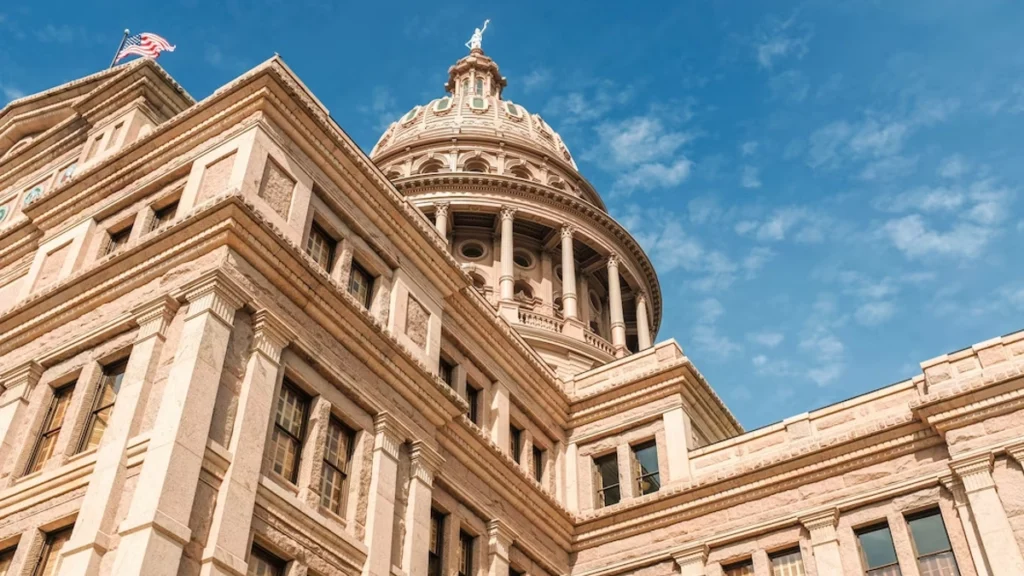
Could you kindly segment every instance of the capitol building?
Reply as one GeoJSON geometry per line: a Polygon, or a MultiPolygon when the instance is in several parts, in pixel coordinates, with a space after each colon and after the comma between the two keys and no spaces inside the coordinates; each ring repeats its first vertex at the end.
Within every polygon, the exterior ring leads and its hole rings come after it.
{"type": "Polygon", "coordinates": [[[747,433],[677,341],[656,339],[665,308],[656,270],[636,239],[612,217],[553,126],[508,97],[515,91],[475,36],[468,53],[449,68],[445,91],[395,120],[367,156],[277,55],[198,102],[154,61],[140,60],[13,101],[0,112],[0,576],[1024,576],[1024,332],[997,337],[923,361],[914,378],[747,433]]]}

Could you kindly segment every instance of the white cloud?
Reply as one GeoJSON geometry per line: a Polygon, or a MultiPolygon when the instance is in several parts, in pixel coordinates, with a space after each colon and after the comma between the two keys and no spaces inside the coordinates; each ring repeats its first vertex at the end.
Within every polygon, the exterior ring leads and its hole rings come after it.
{"type": "Polygon", "coordinates": [[[775,242],[784,240],[791,235],[797,241],[803,243],[815,243],[820,242],[824,239],[825,229],[829,222],[827,217],[803,207],[791,206],[774,209],[764,220],[742,220],[733,227],[736,233],[743,236],[753,233],[758,240],[775,242]]]}
{"type": "Polygon", "coordinates": [[[609,80],[596,80],[582,84],[584,89],[553,97],[544,108],[545,116],[557,117],[561,124],[569,126],[597,121],[603,118],[611,111],[622,107],[630,101],[633,95],[633,88],[628,86],[622,87],[609,80]]]}
{"type": "Polygon", "coordinates": [[[743,157],[750,156],[756,153],[760,144],[756,141],[747,141],[740,145],[740,149],[741,153],[743,157]]]}
{"type": "Polygon", "coordinates": [[[647,190],[677,186],[687,180],[692,170],[693,164],[679,149],[693,138],[693,134],[667,128],[662,118],[653,115],[637,116],[614,122],[602,122],[595,128],[598,138],[597,145],[585,153],[584,157],[599,164],[616,175],[612,192],[628,194],[636,190],[647,190]]]}
{"type": "Polygon", "coordinates": [[[798,346],[808,357],[807,361],[810,367],[806,370],[806,375],[819,386],[825,386],[837,380],[845,368],[845,345],[835,334],[833,330],[844,323],[845,319],[836,314],[837,303],[829,294],[818,295],[806,323],[803,335],[798,346]]]}
{"type": "Polygon", "coordinates": [[[850,149],[856,154],[880,157],[893,155],[901,151],[904,141],[908,134],[908,125],[898,122],[881,125],[877,120],[870,119],[862,125],[849,141],[850,149]]]}
{"type": "Polygon", "coordinates": [[[66,24],[57,25],[51,24],[47,24],[36,31],[36,37],[40,42],[49,43],[54,43],[69,44],[75,41],[77,34],[76,29],[66,24]]]}
{"type": "Polygon", "coordinates": [[[790,70],[774,76],[769,81],[769,88],[772,94],[772,98],[779,100],[786,100],[797,103],[804,101],[809,93],[810,88],[810,84],[805,75],[798,71],[794,70],[790,70]]]}
{"type": "Polygon", "coordinates": [[[746,277],[750,279],[754,278],[759,271],[771,260],[778,254],[770,248],[762,246],[755,246],[746,257],[742,260],[742,267],[746,273],[746,277]]]}
{"type": "Polygon", "coordinates": [[[966,174],[969,170],[969,165],[963,156],[959,154],[953,154],[943,159],[940,163],[937,172],[939,176],[949,179],[957,179],[966,174]]]}
{"type": "Polygon", "coordinates": [[[944,232],[930,228],[921,215],[914,214],[886,222],[882,229],[896,248],[910,258],[917,258],[935,255],[972,258],[978,256],[994,235],[994,231],[990,228],[964,223],[958,224],[944,232]]]}
{"type": "Polygon", "coordinates": [[[756,58],[761,68],[770,69],[776,61],[789,56],[799,59],[806,55],[811,35],[808,27],[797,25],[795,15],[786,20],[770,17],[758,33],[754,45],[756,58]]]}
{"type": "Polygon", "coordinates": [[[869,302],[862,305],[855,311],[854,316],[857,322],[865,326],[876,326],[888,320],[895,314],[896,310],[894,303],[887,301],[878,301],[876,302],[869,302]]]}
{"type": "Polygon", "coordinates": [[[897,179],[912,174],[916,169],[918,158],[917,156],[909,157],[897,155],[873,161],[866,165],[860,174],[861,179],[867,181],[885,181],[897,179]]]}
{"type": "Polygon", "coordinates": [[[784,334],[780,332],[770,331],[763,331],[748,333],[746,336],[748,340],[756,344],[769,348],[775,348],[784,341],[784,334]]]}
{"type": "Polygon", "coordinates": [[[684,157],[678,159],[669,165],[658,163],[650,163],[642,164],[631,170],[619,175],[613,185],[613,191],[624,193],[630,193],[637,190],[647,190],[677,186],[687,180],[691,173],[693,163],[684,157]]]}
{"type": "Polygon", "coordinates": [[[753,166],[745,165],[742,170],[741,177],[741,186],[745,188],[757,188],[761,187],[762,183],[759,177],[759,169],[753,166]]]}
{"type": "Polygon", "coordinates": [[[812,168],[825,167],[830,167],[838,163],[840,150],[846,143],[852,132],[851,126],[846,121],[838,121],[829,124],[812,133],[809,140],[808,163],[812,168]]]}
{"type": "Polygon", "coordinates": [[[704,298],[695,305],[696,321],[692,331],[691,338],[694,346],[716,360],[720,361],[728,358],[743,348],[727,336],[720,334],[717,327],[717,321],[725,313],[724,308],[716,298],[704,298]]]}
{"type": "Polygon", "coordinates": [[[543,88],[549,83],[551,76],[550,71],[545,68],[539,68],[531,71],[517,81],[522,85],[522,89],[524,93],[530,93],[543,88]]]}
{"type": "Polygon", "coordinates": [[[10,86],[4,85],[0,87],[6,102],[10,102],[16,100],[25,96],[25,92],[17,88],[10,86]]]}
{"type": "Polygon", "coordinates": [[[375,86],[372,90],[371,100],[369,104],[363,105],[359,107],[359,111],[363,114],[369,116],[374,124],[374,129],[382,133],[392,122],[401,117],[403,113],[397,106],[397,101],[388,88],[384,86],[375,86]]]}

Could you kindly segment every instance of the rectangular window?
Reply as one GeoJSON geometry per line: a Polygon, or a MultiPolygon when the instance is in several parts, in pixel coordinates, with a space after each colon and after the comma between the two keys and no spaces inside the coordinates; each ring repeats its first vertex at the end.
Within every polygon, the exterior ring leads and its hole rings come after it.
{"type": "Polygon", "coordinates": [[[272,468],[275,472],[292,482],[296,481],[298,472],[300,455],[305,432],[309,401],[308,397],[286,379],[282,385],[278,399],[270,447],[272,468]]]}
{"type": "Polygon", "coordinates": [[[748,559],[743,561],[723,566],[723,572],[724,576],[754,576],[755,573],[752,560],[748,559]]]}
{"type": "Polygon", "coordinates": [[[26,474],[30,474],[39,471],[43,466],[53,455],[58,437],[65,419],[66,413],[74,388],[74,383],[53,391],[53,396],[27,467],[26,474]]]}
{"type": "Polygon", "coordinates": [[[123,127],[123,122],[117,124],[113,129],[108,139],[106,147],[107,150],[111,149],[115,144],[120,133],[123,127]]]}
{"type": "Polygon", "coordinates": [[[533,471],[534,477],[537,482],[543,482],[545,451],[534,444],[532,451],[533,459],[533,471]]]}
{"type": "Polygon", "coordinates": [[[428,553],[427,576],[442,576],[444,541],[444,515],[437,511],[432,509],[430,519],[430,536],[428,553]]]}
{"type": "Polygon", "coordinates": [[[900,576],[901,574],[889,527],[886,522],[860,529],[856,531],[860,547],[863,565],[867,576],[900,576]]]}
{"type": "Polygon", "coordinates": [[[248,564],[247,576],[284,576],[286,563],[261,547],[254,544],[251,550],[250,557],[248,564]]]}
{"type": "Polygon", "coordinates": [[[16,550],[16,546],[13,546],[4,550],[0,551],[0,576],[7,576],[11,566],[16,550]]]}
{"type": "Polygon", "coordinates": [[[171,222],[175,218],[178,207],[178,201],[175,201],[162,208],[156,209],[154,211],[154,217],[149,231],[155,230],[171,222]]]}
{"type": "Polygon", "coordinates": [[[59,566],[61,550],[68,541],[72,532],[73,526],[49,533],[48,532],[36,567],[32,574],[35,576],[56,576],[59,566]]]}
{"type": "Polygon", "coordinates": [[[79,452],[89,450],[97,447],[109,422],[124,375],[127,365],[127,359],[110,365],[104,368],[103,375],[97,391],[81,443],[79,447],[79,452]]]}
{"type": "Polygon", "coordinates": [[[85,160],[87,162],[93,158],[94,158],[96,154],[99,149],[100,143],[102,139],[102,133],[100,133],[89,143],[87,145],[88,149],[86,153],[85,160]]]}
{"type": "Polygon", "coordinates": [[[343,514],[342,508],[345,484],[348,476],[355,434],[350,428],[332,416],[328,426],[321,487],[321,504],[326,508],[339,515],[343,514]]]}
{"type": "Polygon", "coordinates": [[[467,415],[470,421],[477,425],[481,424],[479,417],[479,409],[480,391],[467,384],[466,392],[467,396],[466,398],[469,405],[467,415]]]}
{"type": "Polygon", "coordinates": [[[805,574],[802,558],[799,547],[789,549],[773,553],[769,555],[772,572],[772,576],[804,576],[805,574]]]}
{"type": "Polygon", "coordinates": [[[473,554],[475,545],[475,537],[465,532],[460,532],[460,538],[458,576],[474,576],[473,554]]]}
{"type": "Polygon", "coordinates": [[[959,576],[958,569],[939,509],[933,509],[912,515],[907,517],[918,566],[922,576],[959,576]]]}
{"type": "Polygon", "coordinates": [[[350,274],[348,290],[350,294],[356,298],[365,308],[369,309],[372,303],[373,277],[369,272],[353,260],[350,274]]]}
{"type": "Polygon", "coordinates": [[[336,241],[319,225],[313,221],[311,228],[306,247],[306,251],[319,266],[326,271],[330,271],[336,249],[336,241]]]}
{"type": "Polygon", "coordinates": [[[454,383],[454,374],[455,366],[442,357],[439,361],[438,375],[441,380],[450,387],[453,387],[454,383]]]}
{"type": "Polygon", "coordinates": [[[617,504],[621,498],[618,468],[617,454],[613,452],[602,457],[594,458],[594,478],[596,494],[596,507],[602,507],[617,504]]]}
{"type": "Polygon", "coordinates": [[[118,231],[109,233],[109,238],[104,255],[112,254],[118,251],[127,245],[129,241],[132,229],[131,224],[118,231]]]}
{"type": "Polygon", "coordinates": [[[644,495],[656,492],[660,489],[660,477],[658,465],[658,459],[656,442],[653,440],[633,447],[632,446],[633,466],[633,476],[636,483],[638,495],[644,495]]]}
{"type": "Polygon", "coordinates": [[[514,425],[510,425],[510,432],[509,436],[510,446],[510,455],[516,463],[521,463],[522,447],[522,430],[518,428],[514,425]]]}

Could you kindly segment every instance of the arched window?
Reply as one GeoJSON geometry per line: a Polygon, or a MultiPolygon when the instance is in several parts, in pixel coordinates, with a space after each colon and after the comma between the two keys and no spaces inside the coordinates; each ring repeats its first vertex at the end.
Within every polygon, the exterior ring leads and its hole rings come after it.
{"type": "Polygon", "coordinates": [[[469,274],[472,281],[473,287],[482,293],[486,290],[487,283],[483,276],[476,272],[472,272],[469,274]]]}
{"type": "Polygon", "coordinates": [[[485,173],[489,172],[489,166],[484,160],[480,159],[472,159],[465,163],[464,169],[466,172],[470,172],[485,173]]]}
{"type": "Polygon", "coordinates": [[[420,167],[419,174],[429,174],[441,172],[443,168],[442,161],[435,159],[426,162],[420,167]]]}
{"type": "Polygon", "coordinates": [[[565,182],[560,179],[556,178],[552,178],[549,182],[550,186],[560,190],[565,190],[565,182]]]}
{"type": "Polygon", "coordinates": [[[506,102],[506,110],[510,115],[518,118],[521,114],[518,106],[517,106],[511,102],[506,102]]]}
{"type": "Polygon", "coordinates": [[[532,180],[532,176],[529,171],[525,166],[521,165],[517,165],[510,169],[510,173],[515,177],[527,180],[532,180]]]}
{"type": "Polygon", "coordinates": [[[462,95],[466,95],[469,91],[469,82],[468,78],[464,78],[462,81],[462,95]]]}
{"type": "Polygon", "coordinates": [[[445,97],[438,100],[434,107],[435,111],[440,112],[447,111],[451,104],[451,100],[449,97],[445,97]]]}
{"type": "Polygon", "coordinates": [[[483,80],[479,78],[477,79],[476,80],[476,94],[479,95],[484,95],[483,80]]]}
{"type": "Polygon", "coordinates": [[[390,180],[394,180],[402,177],[402,174],[397,171],[394,170],[387,172],[386,177],[390,180]]]}
{"type": "Polygon", "coordinates": [[[524,280],[519,280],[514,283],[513,291],[515,300],[533,300],[533,291],[528,282],[524,280]]]}
{"type": "Polygon", "coordinates": [[[415,118],[418,113],[420,109],[420,106],[416,106],[411,110],[404,116],[402,117],[401,121],[403,124],[408,122],[415,118]]]}

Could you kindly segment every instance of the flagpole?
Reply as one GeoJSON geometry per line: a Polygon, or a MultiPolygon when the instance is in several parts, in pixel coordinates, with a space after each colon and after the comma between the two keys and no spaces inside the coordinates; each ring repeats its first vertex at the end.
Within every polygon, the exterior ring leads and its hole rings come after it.
{"type": "Polygon", "coordinates": [[[111,63],[108,69],[113,68],[117,61],[119,56],[130,33],[129,29],[125,29],[123,35],[122,39],[111,63]]]}

